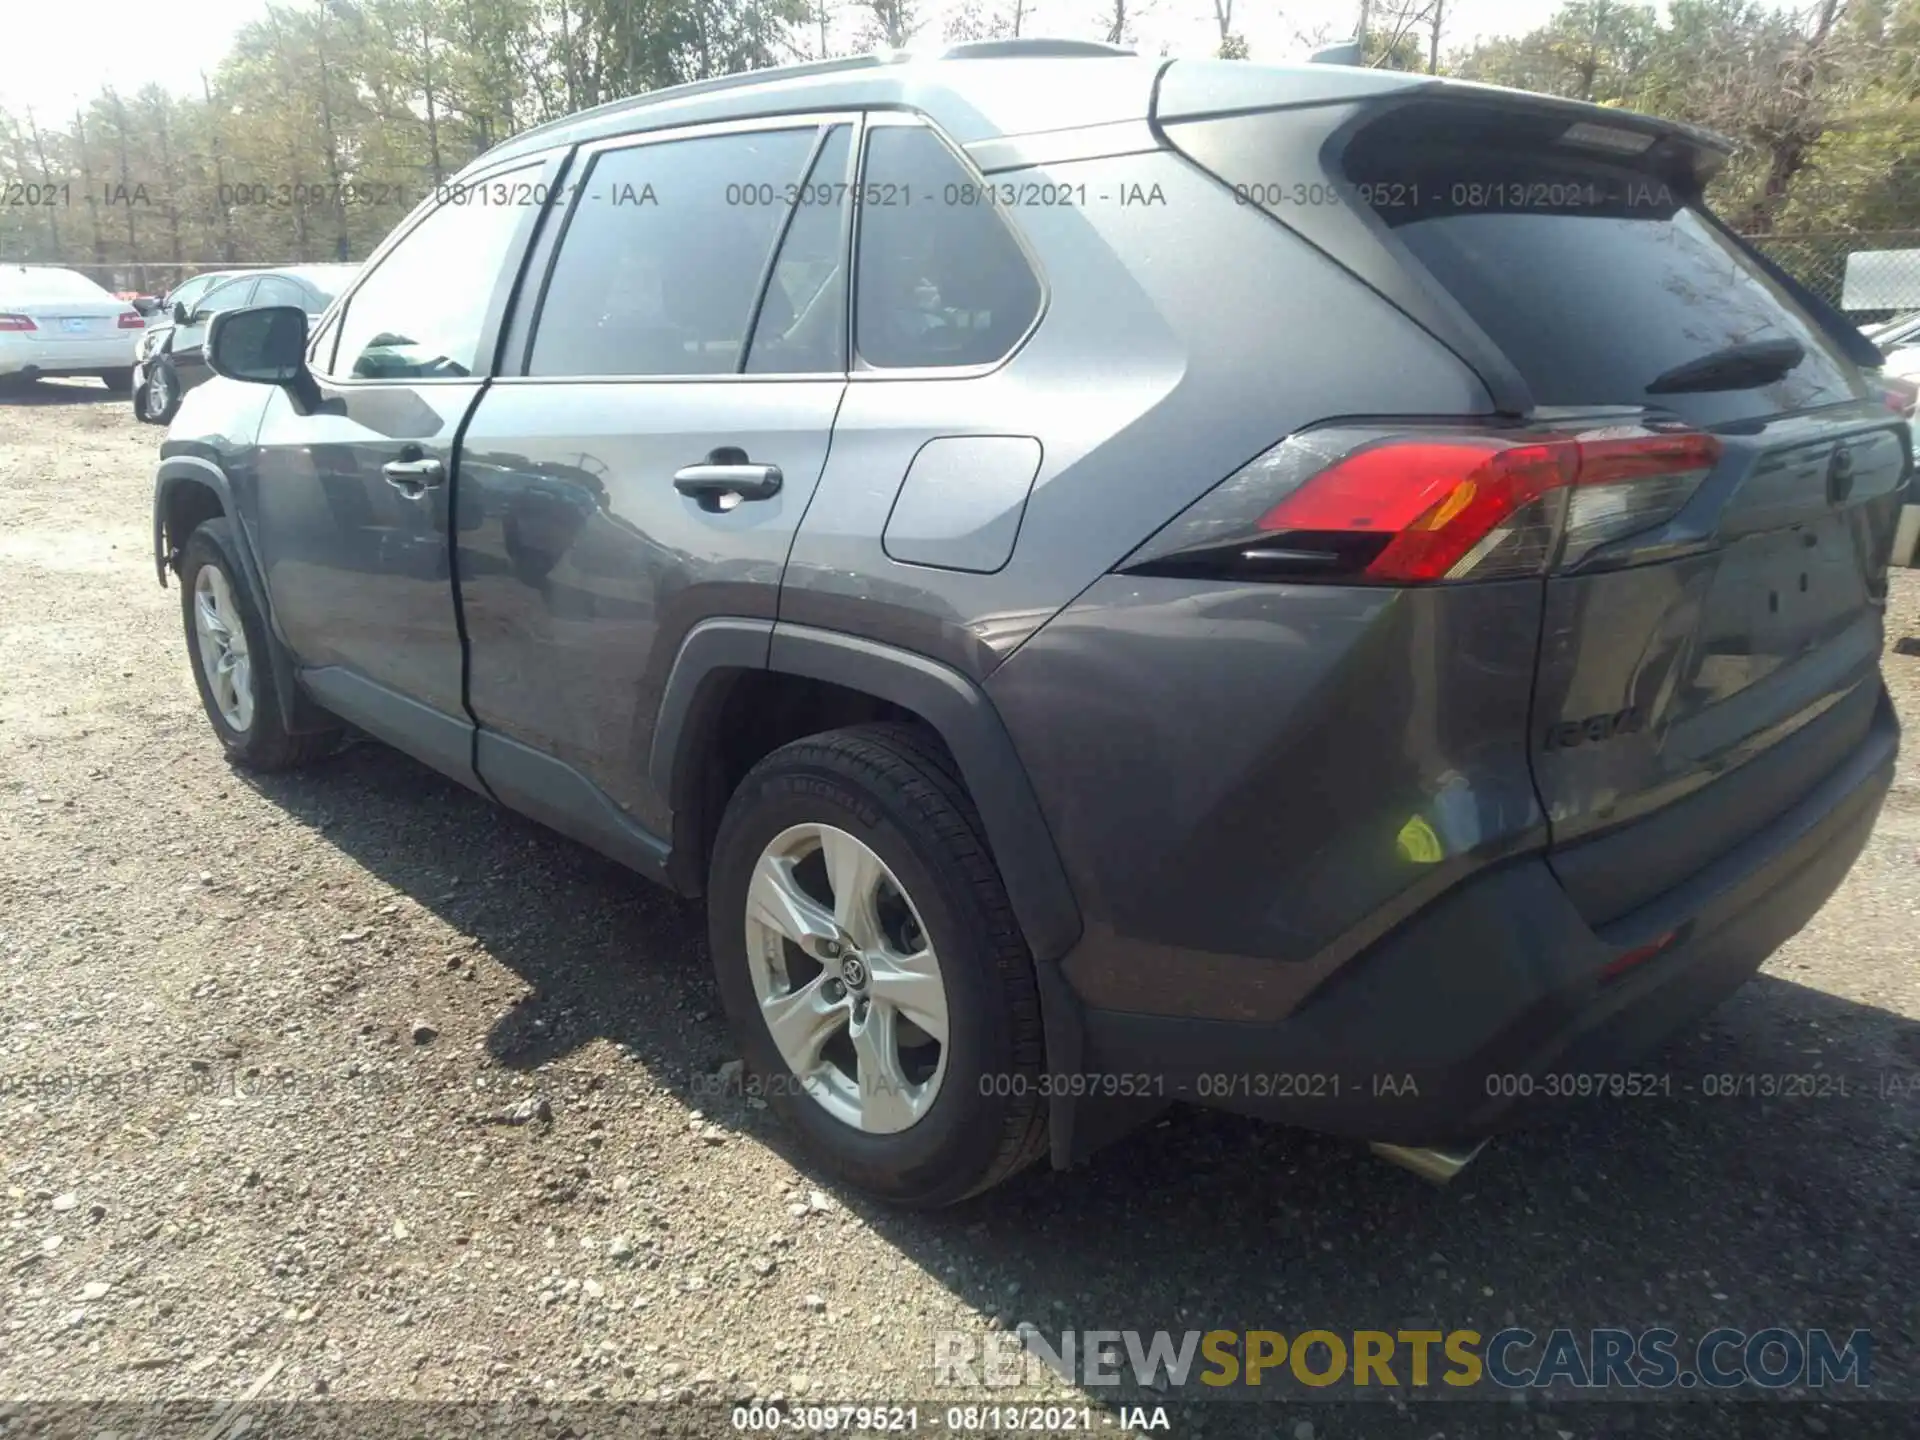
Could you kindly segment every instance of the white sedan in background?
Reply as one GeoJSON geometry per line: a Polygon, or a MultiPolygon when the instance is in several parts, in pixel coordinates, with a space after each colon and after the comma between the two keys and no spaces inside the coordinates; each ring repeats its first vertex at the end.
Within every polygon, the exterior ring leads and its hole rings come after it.
{"type": "Polygon", "coordinates": [[[0,264],[0,387],[18,386],[42,377],[97,376],[115,393],[129,393],[132,385],[135,346],[146,325],[138,311],[77,271],[47,266],[0,264]]]}

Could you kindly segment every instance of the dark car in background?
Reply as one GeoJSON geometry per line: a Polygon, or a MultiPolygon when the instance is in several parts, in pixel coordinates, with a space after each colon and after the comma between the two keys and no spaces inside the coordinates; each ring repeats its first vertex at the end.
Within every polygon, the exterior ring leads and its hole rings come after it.
{"type": "Polygon", "coordinates": [[[219,376],[182,410],[159,455],[153,522],[159,577],[179,576],[186,647],[212,731],[236,764],[272,770],[320,759],[354,727],[688,895],[705,895],[716,983],[751,1081],[833,1174],[894,1201],[935,1206],[981,1191],[1048,1152],[1061,1165],[1180,1099],[1352,1136],[1433,1175],[1579,1078],[1602,1083],[1729,995],[1822,906],[1863,848],[1893,777],[1899,728],[1879,670],[1893,518],[1910,469],[1907,424],[1862,370],[1879,357],[1852,326],[1728,230],[1703,197],[1726,152],[1703,132],[1596,105],[1377,69],[1136,58],[1098,45],[1008,41],[929,58],[861,58],[673,89],[527,131],[485,156],[391,236],[317,329],[302,305],[220,313],[206,343],[219,376]]]}
{"type": "Polygon", "coordinates": [[[142,421],[161,424],[170,422],[184,394],[204,382],[211,374],[203,357],[207,325],[213,315],[226,310],[265,305],[298,306],[315,322],[358,270],[355,264],[326,264],[218,275],[191,294],[187,288],[211,277],[197,277],[170,297],[165,319],[146,338],[137,355],[134,390],[135,413],[142,421]]]}
{"type": "Polygon", "coordinates": [[[202,273],[186,279],[159,298],[151,310],[145,312],[145,332],[137,342],[135,354],[135,381],[133,387],[133,407],[136,418],[146,420],[148,400],[145,373],[146,363],[160,351],[174,327],[176,313],[189,313],[210,289],[239,272],[217,270],[202,273]]]}

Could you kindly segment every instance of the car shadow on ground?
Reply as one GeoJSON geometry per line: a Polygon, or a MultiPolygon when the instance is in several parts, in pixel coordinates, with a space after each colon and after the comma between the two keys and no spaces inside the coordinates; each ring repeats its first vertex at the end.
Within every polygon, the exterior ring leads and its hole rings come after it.
{"type": "Polygon", "coordinates": [[[130,404],[130,396],[114,391],[97,381],[84,378],[44,379],[25,385],[0,384],[0,407],[9,406],[83,406],[108,402],[130,404]]]}
{"type": "MultiPolygon", "coordinates": [[[[1769,975],[1750,983],[1702,1027],[1639,1068],[1670,1077],[1663,1094],[1591,1103],[1545,1126],[1499,1139],[1451,1186],[1439,1190],[1366,1154],[1359,1145],[1217,1114],[1177,1109],[1063,1175],[1040,1166],[999,1189],[942,1214],[905,1214],[844,1194],[865,1223],[971,1307],[1051,1336],[1071,1330],[1478,1329],[1665,1325],[1696,1339],[1720,1325],[1873,1330],[1876,1392],[1916,1400],[1911,1277],[1920,1273],[1920,1228],[1914,1224],[1920,1103],[1920,1024],[1769,975]]],[[[770,1114],[714,1092],[711,1074],[732,1053],[706,958],[704,912],[377,744],[363,743],[312,772],[250,779],[277,806],[469,937],[523,979],[531,992],[494,1022],[486,1046],[497,1064],[526,1071],[602,1037],[621,1045],[686,1102],[806,1167],[770,1114]]],[[[1116,1404],[1161,1400],[1128,1384],[1113,1393],[1116,1404]]]]}

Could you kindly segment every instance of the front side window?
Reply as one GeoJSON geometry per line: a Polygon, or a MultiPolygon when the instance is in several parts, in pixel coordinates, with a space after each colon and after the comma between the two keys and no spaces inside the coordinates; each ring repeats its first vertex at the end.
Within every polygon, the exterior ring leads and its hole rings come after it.
{"type": "Polygon", "coordinates": [[[738,370],[760,280],[819,134],[813,126],[775,131],[718,135],[655,143],[602,152],[582,181],[535,327],[529,374],[556,376],[662,376],[734,373],[738,370]]]}
{"type": "Polygon", "coordinates": [[[251,277],[226,282],[212,288],[191,310],[188,324],[195,326],[204,325],[215,313],[246,306],[257,282],[251,277]]]}
{"type": "Polygon", "coordinates": [[[296,306],[306,310],[317,310],[305,288],[293,280],[279,276],[268,276],[261,279],[250,303],[256,306],[296,306]]]}
{"type": "Polygon", "coordinates": [[[184,304],[191,310],[197,303],[200,296],[216,283],[219,277],[213,276],[203,276],[191,279],[183,283],[171,296],[170,303],[184,304]]]}
{"type": "Polygon", "coordinates": [[[933,131],[919,126],[882,126],[870,134],[862,179],[855,315],[856,347],[864,364],[885,369],[988,364],[1006,356],[1031,326],[1042,300],[1039,282],[997,207],[984,201],[985,187],[933,131]]]}
{"type": "MultiPolygon", "coordinates": [[[[518,194],[513,184],[463,187],[404,236],[350,296],[340,328],[335,372],[346,378],[377,380],[456,378],[484,373],[487,361],[478,353],[489,302],[526,212],[524,204],[487,202],[496,194],[518,194]]],[[[527,178],[539,167],[527,167],[495,179],[527,178]]]]}

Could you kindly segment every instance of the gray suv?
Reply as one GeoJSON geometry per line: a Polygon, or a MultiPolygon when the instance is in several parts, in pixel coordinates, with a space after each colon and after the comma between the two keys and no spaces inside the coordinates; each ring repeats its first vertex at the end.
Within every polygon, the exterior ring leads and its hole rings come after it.
{"type": "Polygon", "coordinates": [[[1181,1099],[1353,1136],[1437,1174],[1548,1095],[1632,1085],[1631,1060],[1726,996],[1824,903],[1863,846],[1891,779],[1898,732],[1878,671],[1889,534],[1909,464],[1906,425],[1862,374],[1858,332],[1729,232],[1700,201],[1721,154],[1713,137],[1623,112],[1401,73],[1138,58],[1098,46],[1016,41],[918,59],[870,57],[706,82],[600,108],[510,139],[417,209],[316,326],[299,307],[232,310],[212,322],[213,381],[187,395],[161,454],[154,517],[158,567],[179,576],[188,651],[212,727],[236,763],[269,770],[317,759],[352,725],[708,906],[712,963],[749,1077],[826,1169],[898,1203],[942,1205],[1000,1182],[1045,1152],[1059,1166],[1181,1099]]]}

